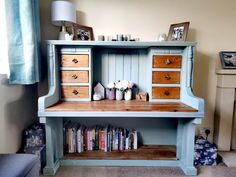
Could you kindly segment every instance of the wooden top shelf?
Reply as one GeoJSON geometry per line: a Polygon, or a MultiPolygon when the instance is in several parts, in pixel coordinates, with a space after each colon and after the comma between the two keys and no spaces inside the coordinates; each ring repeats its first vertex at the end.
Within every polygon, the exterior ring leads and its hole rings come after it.
{"type": "Polygon", "coordinates": [[[102,100],[100,101],[78,102],[60,102],[54,105],[47,108],[46,108],[45,112],[196,112],[199,111],[183,103],[177,102],[146,102],[138,101],[134,100],[128,101],[116,101],[106,100],[102,100]]]}
{"type": "Polygon", "coordinates": [[[140,48],[159,47],[165,46],[166,47],[182,47],[195,46],[196,44],[196,42],[192,42],[168,41],[161,42],[151,41],[147,42],[143,41],[103,41],[81,41],[75,40],[71,41],[55,40],[48,40],[47,43],[49,44],[58,45],[77,46],[82,46],[100,48],[132,48],[136,49],[140,48]]]}
{"type": "Polygon", "coordinates": [[[87,151],[85,151],[81,153],[75,153],[67,154],[62,158],[65,160],[69,159],[72,160],[176,160],[176,148],[175,146],[167,145],[164,146],[160,145],[144,145],[135,150],[129,150],[119,151],[105,152],[101,150],[87,151]]]}

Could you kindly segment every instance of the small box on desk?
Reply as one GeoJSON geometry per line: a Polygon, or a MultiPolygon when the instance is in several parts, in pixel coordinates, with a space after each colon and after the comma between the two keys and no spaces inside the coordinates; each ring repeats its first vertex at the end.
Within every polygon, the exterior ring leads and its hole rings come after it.
{"type": "Polygon", "coordinates": [[[146,92],[138,92],[135,96],[136,100],[141,101],[148,101],[148,93],[146,92]]]}
{"type": "Polygon", "coordinates": [[[24,152],[27,154],[34,154],[38,156],[41,163],[40,169],[42,170],[46,164],[46,147],[44,144],[43,146],[31,147],[26,147],[24,148],[24,152]]]}

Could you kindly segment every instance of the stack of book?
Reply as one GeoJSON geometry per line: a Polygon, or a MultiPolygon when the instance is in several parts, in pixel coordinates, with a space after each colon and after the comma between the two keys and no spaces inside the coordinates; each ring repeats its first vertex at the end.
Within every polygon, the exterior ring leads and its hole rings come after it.
{"type": "Polygon", "coordinates": [[[63,133],[63,140],[64,152],[69,153],[76,153],[76,152],[80,153],[84,151],[102,150],[105,152],[109,152],[117,150],[117,151],[121,151],[133,149],[137,149],[138,148],[138,144],[137,131],[135,130],[128,131],[127,129],[114,127],[110,125],[104,126],[86,127],[77,123],[69,121],[65,121],[67,122],[64,122],[63,133]]]}

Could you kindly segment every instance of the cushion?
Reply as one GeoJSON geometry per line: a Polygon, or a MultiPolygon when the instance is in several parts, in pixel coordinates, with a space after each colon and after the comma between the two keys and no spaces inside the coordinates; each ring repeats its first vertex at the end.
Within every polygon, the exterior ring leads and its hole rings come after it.
{"type": "Polygon", "coordinates": [[[217,149],[215,145],[210,143],[210,142],[205,139],[201,137],[197,137],[195,144],[194,163],[195,166],[205,165],[209,165],[213,166],[217,164],[216,162],[217,154],[217,149]]]}

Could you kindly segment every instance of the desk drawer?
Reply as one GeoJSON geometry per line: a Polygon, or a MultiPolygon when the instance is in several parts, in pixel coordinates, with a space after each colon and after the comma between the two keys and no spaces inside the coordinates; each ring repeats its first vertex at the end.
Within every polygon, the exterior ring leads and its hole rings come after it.
{"type": "Polygon", "coordinates": [[[64,54],[62,55],[61,56],[61,66],[64,67],[89,67],[89,55],[87,54],[82,54],[74,55],[70,54],[68,55],[64,54]]]}
{"type": "Polygon", "coordinates": [[[152,87],[152,98],[155,99],[179,99],[180,97],[180,88],[178,87],[152,87]]]}
{"type": "Polygon", "coordinates": [[[181,68],[181,66],[182,56],[177,56],[179,55],[174,56],[173,54],[173,56],[165,55],[161,56],[163,55],[155,55],[153,56],[153,60],[152,67],[155,68],[181,68]]]}
{"type": "Polygon", "coordinates": [[[66,83],[88,83],[89,81],[89,71],[61,71],[61,82],[66,83]]]}
{"type": "Polygon", "coordinates": [[[179,84],[180,82],[180,72],[176,71],[153,71],[152,74],[152,83],[155,84],[179,84]]]}
{"type": "Polygon", "coordinates": [[[89,87],[87,86],[62,86],[62,97],[65,98],[89,98],[89,87]]]}

